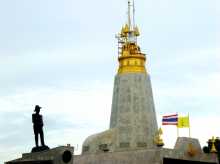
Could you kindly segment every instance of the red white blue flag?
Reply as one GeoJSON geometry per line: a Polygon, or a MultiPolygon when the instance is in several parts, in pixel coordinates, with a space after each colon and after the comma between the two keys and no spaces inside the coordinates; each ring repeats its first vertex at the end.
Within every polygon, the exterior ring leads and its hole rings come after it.
{"type": "Polygon", "coordinates": [[[162,125],[178,125],[178,114],[172,114],[174,115],[169,115],[163,116],[162,121],[162,125]]]}

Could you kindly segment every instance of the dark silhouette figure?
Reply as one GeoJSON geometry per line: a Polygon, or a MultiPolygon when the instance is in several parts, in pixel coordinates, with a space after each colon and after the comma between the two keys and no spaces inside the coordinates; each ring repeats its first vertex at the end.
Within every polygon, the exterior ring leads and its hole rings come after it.
{"type": "Polygon", "coordinates": [[[45,146],[44,140],[43,125],[43,119],[42,115],[39,114],[40,112],[41,107],[38,104],[37,106],[36,104],[35,109],[34,111],[37,113],[32,114],[32,118],[33,126],[35,137],[35,141],[36,147],[39,147],[38,142],[38,135],[40,134],[41,145],[44,146],[45,146]]]}
{"type": "Polygon", "coordinates": [[[38,105],[36,105],[35,108],[34,112],[32,115],[33,128],[35,136],[35,141],[36,147],[32,148],[32,151],[30,152],[36,152],[45,151],[50,149],[49,147],[45,145],[44,140],[43,125],[44,125],[43,121],[43,117],[40,113],[39,115],[41,107],[38,105]],[[39,146],[38,141],[38,137],[40,134],[41,146],[39,146]]]}

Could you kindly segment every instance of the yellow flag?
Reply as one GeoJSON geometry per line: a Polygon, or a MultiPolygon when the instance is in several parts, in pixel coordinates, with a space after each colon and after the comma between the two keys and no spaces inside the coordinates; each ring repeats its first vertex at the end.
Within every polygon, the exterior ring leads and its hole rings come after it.
{"type": "Polygon", "coordinates": [[[189,116],[185,116],[187,117],[178,117],[178,123],[177,127],[180,128],[189,128],[190,126],[189,120],[189,116]]]}

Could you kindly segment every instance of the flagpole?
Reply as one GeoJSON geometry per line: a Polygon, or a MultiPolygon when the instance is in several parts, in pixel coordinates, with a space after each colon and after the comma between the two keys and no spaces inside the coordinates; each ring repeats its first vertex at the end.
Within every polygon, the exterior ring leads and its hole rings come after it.
{"type": "Polygon", "coordinates": [[[178,118],[179,116],[177,112],[177,127],[176,125],[177,129],[177,139],[179,137],[179,133],[178,122],[178,118]]]}
{"type": "Polygon", "coordinates": [[[179,136],[179,129],[177,125],[177,139],[179,136]]]}
{"type": "Polygon", "coordinates": [[[189,138],[191,138],[191,131],[189,126],[189,138]]]}
{"type": "Polygon", "coordinates": [[[188,116],[189,128],[189,138],[191,138],[191,128],[190,125],[191,127],[190,123],[189,114],[188,112],[188,116]]]}

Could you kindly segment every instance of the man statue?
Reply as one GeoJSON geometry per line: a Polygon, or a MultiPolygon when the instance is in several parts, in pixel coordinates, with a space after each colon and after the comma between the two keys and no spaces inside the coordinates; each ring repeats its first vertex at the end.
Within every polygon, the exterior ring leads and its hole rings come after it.
{"type": "Polygon", "coordinates": [[[35,106],[35,111],[34,109],[35,113],[33,115],[32,113],[32,118],[33,126],[35,137],[35,141],[36,147],[39,147],[38,142],[38,134],[40,134],[41,144],[43,146],[45,146],[44,140],[43,125],[43,119],[42,115],[39,114],[40,112],[41,107],[38,105],[35,106]]]}

